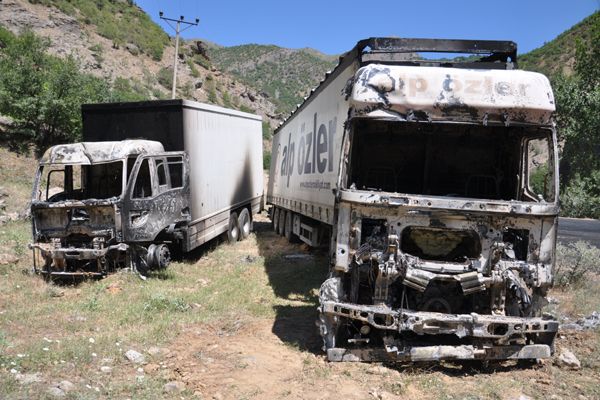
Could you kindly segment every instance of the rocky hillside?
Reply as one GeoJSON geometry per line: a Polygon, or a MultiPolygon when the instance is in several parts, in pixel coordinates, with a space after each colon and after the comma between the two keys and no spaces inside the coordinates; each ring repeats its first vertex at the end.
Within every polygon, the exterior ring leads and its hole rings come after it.
{"type": "Polygon", "coordinates": [[[583,20],[544,45],[527,53],[522,55],[519,60],[519,68],[541,72],[549,76],[555,75],[557,73],[572,74],[575,58],[575,52],[577,40],[590,45],[598,46],[598,43],[590,43],[590,29],[592,25],[597,24],[600,19],[600,11],[598,11],[583,20]]]}
{"type": "Polygon", "coordinates": [[[210,58],[219,69],[227,72],[241,81],[259,89],[261,93],[277,106],[280,112],[286,114],[293,110],[297,103],[301,103],[309,90],[318,84],[319,80],[323,79],[327,71],[333,69],[337,62],[337,56],[328,56],[311,49],[288,49],[270,45],[249,44],[240,46],[226,47],[215,46],[209,49],[210,58]]]}
{"type": "MultiPolygon", "coordinates": [[[[126,86],[138,93],[139,98],[157,99],[170,97],[174,43],[146,14],[131,1],[121,0],[104,1],[80,0],[1,0],[0,5],[0,25],[16,34],[31,30],[37,35],[50,38],[50,53],[63,57],[73,55],[78,59],[82,70],[111,82],[126,86]]],[[[255,112],[265,117],[267,121],[274,123],[278,117],[277,107],[257,89],[241,83],[237,78],[219,70],[204,56],[205,50],[203,44],[193,41],[180,46],[178,73],[178,97],[227,106],[245,111],[255,112]]]]}
{"type": "MultiPolygon", "coordinates": [[[[0,5],[0,25],[15,33],[31,30],[39,36],[47,37],[51,40],[50,52],[59,56],[75,55],[84,71],[127,88],[137,94],[137,98],[170,98],[173,53],[174,49],[173,40],[140,8],[131,0],[1,0],[0,5]]],[[[181,45],[178,60],[178,96],[261,114],[272,125],[281,121],[324,76],[325,72],[333,68],[337,61],[337,56],[328,56],[311,49],[288,49],[270,45],[247,45],[224,47],[193,39],[181,45]]],[[[549,74],[571,71],[574,57],[574,43],[579,39],[586,40],[591,22],[600,17],[600,13],[595,13],[545,45],[520,57],[521,68],[537,70],[549,74]]]]}

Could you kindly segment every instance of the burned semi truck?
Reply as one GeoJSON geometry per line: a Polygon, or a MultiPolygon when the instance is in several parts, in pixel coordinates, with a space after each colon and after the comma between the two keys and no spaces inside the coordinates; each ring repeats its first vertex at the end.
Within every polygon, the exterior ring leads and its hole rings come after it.
{"type": "Polygon", "coordinates": [[[329,243],[331,255],[331,273],[320,289],[319,326],[329,361],[385,360],[424,361],[451,359],[537,359],[551,356],[559,323],[543,312],[547,291],[552,286],[558,214],[558,171],[553,92],[546,76],[517,69],[517,51],[514,42],[384,38],[371,38],[358,43],[279,127],[274,137],[267,200],[275,229],[290,240],[299,239],[313,246],[329,243]],[[467,57],[438,60],[421,56],[428,53],[469,53],[467,57]]]}
{"type": "Polygon", "coordinates": [[[145,275],[150,270],[168,266],[172,252],[187,252],[226,232],[230,241],[246,238],[252,229],[252,215],[263,209],[262,130],[261,116],[184,100],[82,105],[84,142],[54,146],[48,149],[40,160],[33,191],[31,207],[33,234],[34,269],[48,277],[67,276],[102,276],[118,267],[130,267],[145,275]]]}

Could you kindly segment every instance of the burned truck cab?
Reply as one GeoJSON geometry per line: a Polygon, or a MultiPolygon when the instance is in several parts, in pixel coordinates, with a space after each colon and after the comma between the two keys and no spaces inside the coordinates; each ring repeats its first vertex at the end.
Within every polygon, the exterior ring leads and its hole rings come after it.
{"type": "Polygon", "coordinates": [[[348,85],[346,95],[350,105],[336,197],[338,206],[333,245],[333,274],[321,287],[321,330],[330,361],[382,360],[427,361],[447,359],[534,359],[550,357],[559,323],[543,312],[547,291],[552,286],[558,211],[558,174],[556,129],[552,117],[555,108],[552,91],[546,76],[516,69],[516,48],[512,42],[496,42],[487,50],[471,41],[373,41],[362,55],[362,64],[348,85]],[[398,54],[423,51],[491,53],[486,60],[471,63],[397,58],[398,54]]]}
{"type": "Polygon", "coordinates": [[[131,267],[145,273],[149,269],[165,267],[170,259],[170,248],[183,238],[178,228],[189,220],[189,206],[188,161],[185,152],[165,152],[161,143],[147,140],[125,140],[112,142],[87,142],[54,146],[48,149],[40,160],[33,188],[31,207],[33,238],[34,270],[49,277],[102,276],[118,267],[131,267]]]}

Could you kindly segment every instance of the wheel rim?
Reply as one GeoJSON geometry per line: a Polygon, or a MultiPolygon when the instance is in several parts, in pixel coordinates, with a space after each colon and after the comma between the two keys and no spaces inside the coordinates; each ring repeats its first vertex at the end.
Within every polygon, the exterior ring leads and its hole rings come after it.
{"type": "Polygon", "coordinates": [[[248,236],[250,233],[250,223],[249,218],[247,214],[244,214],[243,222],[241,226],[242,228],[243,234],[244,236],[248,236]]]}
{"type": "Polygon", "coordinates": [[[251,229],[251,224],[250,215],[247,209],[243,209],[240,213],[240,214],[238,218],[238,223],[240,230],[241,239],[245,239],[246,238],[250,235],[251,229]]]}
{"type": "Polygon", "coordinates": [[[228,232],[228,238],[231,243],[238,241],[239,237],[239,231],[238,227],[237,214],[235,213],[231,213],[229,221],[228,232]]]}

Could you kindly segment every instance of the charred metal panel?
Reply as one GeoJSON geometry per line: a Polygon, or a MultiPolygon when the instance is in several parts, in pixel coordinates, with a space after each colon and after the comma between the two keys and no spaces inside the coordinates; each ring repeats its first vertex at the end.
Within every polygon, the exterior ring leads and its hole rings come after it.
{"type": "Polygon", "coordinates": [[[507,124],[514,123],[526,123],[551,126],[555,107],[553,93],[548,80],[543,74],[527,71],[477,70],[465,70],[434,67],[426,68],[410,66],[396,66],[371,64],[362,68],[357,72],[350,102],[354,108],[353,117],[369,114],[377,110],[387,111],[404,120],[415,119],[430,121],[458,121],[507,124]]]}
{"type": "Polygon", "coordinates": [[[182,113],[182,100],[166,100],[160,101],[91,104],[82,104],[83,140],[91,142],[116,141],[127,139],[143,138],[149,140],[153,140],[162,143],[166,151],[184,151],[182,113]]]}
{"type": "Polygon", "coordinates": [[[353,76],[357,63],[343,71],[336,81],[324,88],[320,96],[306,106],[305,110],[290,122],[274,136],[273,141],[270,177],[267,194],[267,202],[297,212],[327,224],[332,224],[334,220],[334,208],[335,196],[333,192],[336,188],[339,175],[341,149],[346,128],[347,108],[343,95],[347,80],[353,76]]]}
{"type": "Polygon", "coordinates": [[[332,227],[330,278],[321,285],[319,326],[330,361],[384,360],[424,361],[450,359],[510,359],[550,357],[559,323],[542,315],[546,293],[552,283],[558,207],[554,98],[548,81],[543,75],[516,70],[516,45],[512,42],[379,38],[369,38],[341,57],[338,65],[275,132],[267,201],[278,208],[293,212],[293,219],[332,227]],[[548,143],[549,164],[544,180],[551,180],[548,193],[531,190],[528,149],[530,140],[548,143]],[[472,53],[482,57],[467,62],[419,60],[418,52],[472,53]]]}
{"type": "Polygon", "coordinates": [[[128,185],[122,208],[122,215],[126,218],[123,222],[123,240],[130,243],[137,242],[145,243],[154,241],[160,233],[171,228],[190,222],[189,187],[189,165],[186,153],[170,152],[137,158],[131,174],[135,179],[131,179],[128,185]],[[155,178],[159,175],[155,172],[156,166],[155,159],[163,160],[178,156],[183,158],[183,166],[182,187],[172,188],[165,183],[164,189],[155,178]],[[152,194],[142,198],[135,193],[135,186],[140,176],[140,166],[145,160],[151,168],[152,188],[152,194]]]}
{"type": "Polygon", "coordinates": [[[192,101],[178,99],[174,100],[140,102],[91,104],[82,106],[84,140],[94,141],[117,140],[128,138],[142,138],[160,141],[167,151],[187,151],[190,160],[191,196],[190,210],[193,222],[214,213],[230,209],[232,205],[239,203],[247,203],[263,194],[262,145],[262,133],[261,116],[192,101]]]}
{"type": "Polygon", "coordinates": [[[142,154],[149,154],[158,153],[164,151],[162,144],[156,141],[142,140],[130,140],[106,142],[86,142],[53,146],[46,151],[40,160],[40,165],[53,164],[72,164],[87,165],[124,159],[130,156],[136,156],[142,154]]]}

